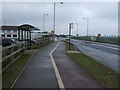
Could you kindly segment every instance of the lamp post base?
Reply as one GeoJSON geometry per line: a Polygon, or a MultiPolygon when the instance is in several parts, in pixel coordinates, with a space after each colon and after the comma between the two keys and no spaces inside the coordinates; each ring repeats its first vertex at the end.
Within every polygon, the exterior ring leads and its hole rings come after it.
{"type": "Polygon", "coordinates": [[[58,41],[57,37],[55,35],[54,40],[54,41],[58,41]]]}

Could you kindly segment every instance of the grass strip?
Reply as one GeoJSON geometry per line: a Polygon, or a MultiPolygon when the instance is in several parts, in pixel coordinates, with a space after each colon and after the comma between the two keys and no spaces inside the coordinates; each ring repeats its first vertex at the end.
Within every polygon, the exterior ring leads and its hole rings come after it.
{"type": "Polygon", "coordinates": [[[4,72],[2,76],[2,88],[10,88],[13,83],[20,73],[30,58],[32,54],[24,54],[20,57],[9,66],[4,72]]]}
{"type": "MultiPolygon", "coordinates": [[[[67,55],[78,63],[79,63],[82,68],[87,72],[94,78],[98,81],[103,85],[108,88],[118,88],[118,73],[114,71],[108,67],[104,65],[89,57],[82,53],[67,53],[67,55]]],[[[75,48],[73,47],[72,47],[73,49],[75,48]]],[[[66,48],[67,50],[67,45],[66,48]]]]}
{"type": "Polygon", "coordinates": [[[67,42],[63,41],[65,42],[66,50],[73,51],[75,50],[74,46],[71,42],[70,45],[70,49],[69,46],[69,42],[67,42]]]}

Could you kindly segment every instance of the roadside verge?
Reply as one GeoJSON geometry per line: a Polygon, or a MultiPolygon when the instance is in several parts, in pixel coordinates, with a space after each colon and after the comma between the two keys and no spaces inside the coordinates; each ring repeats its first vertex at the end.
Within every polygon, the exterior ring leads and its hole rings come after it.
{"type": "MultiPolygon", "coordinates": [[[[108,88],[117,88],[119,87],[118,83],[119,85],[118,81],[119,77],[118,79],[119,74],[106,66],[87,56],[81,52],[82,53],[67,53],[68,56],[75,61],[88,73],[94,78],[98,81],[103,85],[108,88]]],[[[66,50],[68,50],[68,43],[66,42],[65,41],[66,45],[66,50]]],[[[71,49],[69,50],[75,50],[73,45],[71,45],[71,49]]]]}

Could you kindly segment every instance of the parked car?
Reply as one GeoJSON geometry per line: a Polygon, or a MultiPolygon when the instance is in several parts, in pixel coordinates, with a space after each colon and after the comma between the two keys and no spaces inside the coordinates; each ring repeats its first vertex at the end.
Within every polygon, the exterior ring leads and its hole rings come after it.
{"type": "Polygon", "coordinates": [[[31,43],[35,44],[36,42],[36,40],[31,40],[31,43]]]}
{"type": "Polygon", "coordinates": [[[2,42],[0,43],[4,47],[11,45],[15,42],[12,39],[9,39],[9,38],[2,38],[2,40],[1,40],[2,42]],[[2,44],[1,43],[2,43],[2,44]]]}

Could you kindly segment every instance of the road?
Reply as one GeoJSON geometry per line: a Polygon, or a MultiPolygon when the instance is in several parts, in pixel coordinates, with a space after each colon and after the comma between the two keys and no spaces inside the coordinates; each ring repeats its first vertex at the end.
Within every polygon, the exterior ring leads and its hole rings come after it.
{"type": "Polygon", "coordinates": [[[119,55],[118,52],[120,52],[120,47],[119,45],[107,44],[95,42],[92,43],[81,40],[77,40],[73,39],[70,41],[82,52],[88,56],[90,56],[92,58],[105,65],[118,72],[119,71],[120,71],[118,67],[118,62],[119,64],[118,59],[119,55]]]}

